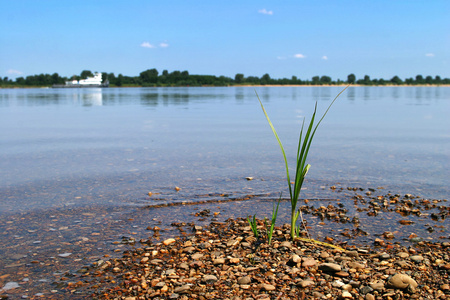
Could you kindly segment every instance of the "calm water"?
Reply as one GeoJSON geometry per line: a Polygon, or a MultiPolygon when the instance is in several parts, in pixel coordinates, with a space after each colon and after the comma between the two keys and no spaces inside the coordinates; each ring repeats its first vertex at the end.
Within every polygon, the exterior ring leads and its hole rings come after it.
{"type": "MultiPolygon", "coordinates": [[[[148,204],[158,198],[165,202],[213,199],[223,193],[238,196],[248,194],[278,194],[281,190],[287,195],[282,156],[251,87],[213,87],[209,88],[121,88],[73,90],[69,89],[0,89],[0,212],[7,213],[58,207],[97,205],[111,206],[148,204]],[[247,176],[255,177],[253,181],[246,181],[247,176]],[[174,191],[176,186],[182,189],[178,192],[174,191]]],[[[305,196],[327,186],[339,183],[345,186],[381,187],[400,193],[410,193],[431,198],[448,198],[449,191],[450,147],[450,87],[350,87],[337,101],[319,128],[308,160],[312,166],[306,182],[305,196]]],[[[296,151],[296,141],[303,116],[310,117],[316,100],[321,114],[341,87],[256,87],[292,161],[296,151]]]]}

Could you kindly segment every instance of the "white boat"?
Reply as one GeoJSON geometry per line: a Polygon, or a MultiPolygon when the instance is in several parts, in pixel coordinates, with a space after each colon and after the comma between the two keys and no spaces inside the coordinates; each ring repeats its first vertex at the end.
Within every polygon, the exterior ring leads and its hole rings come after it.
{"type": "Polygon", "coordinates": [[[98,72],[94,74],[94,77],[89,77],[85,79],[77,80],[66,81],[64,85],[53,85],[53,88],[77,88],[98,87],[106,87],[110,86],[108,81],[102,82],[102,73],[98,72]]]}

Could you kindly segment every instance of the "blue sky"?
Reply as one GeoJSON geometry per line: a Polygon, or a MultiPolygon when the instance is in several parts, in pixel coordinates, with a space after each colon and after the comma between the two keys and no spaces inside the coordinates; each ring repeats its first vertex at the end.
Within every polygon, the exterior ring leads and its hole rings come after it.
{"type": "Polygon", "coordinates": [[[268,72],[272,78],[289,78],[294,75],[301,79],[308,79],[316,75],[326,75],[344,80],[353,72],[359,79],[368,74],[372,78],[389,79],[396,75],[403,79],[417,74],[450,77],[450,0],[444,0],[366,0],[324,0],[318,1],[286,0],[272,1],[254,0],[240,1],[199,0],[135,1],[97,0],[56,1],[50,0],[0,0],[0,76],[12,78],[43,73],[58,73],[62,76],[70,76],[88,70],[135,76],[147,69],[155,68],[159,71],[188,70],[190,74],[223,75],[233,77],[237,73],[259,77],[268,72]]]}

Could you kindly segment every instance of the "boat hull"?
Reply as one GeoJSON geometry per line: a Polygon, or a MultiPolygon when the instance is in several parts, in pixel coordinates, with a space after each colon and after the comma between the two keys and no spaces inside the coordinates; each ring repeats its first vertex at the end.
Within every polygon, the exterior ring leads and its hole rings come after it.
{"type": "Polygon", "coordinates": [[[108,84],[94,85],[86,85],[74,84],[72,85],[53,85],[52,88],[105,88],[110,86],[108,84]]]}

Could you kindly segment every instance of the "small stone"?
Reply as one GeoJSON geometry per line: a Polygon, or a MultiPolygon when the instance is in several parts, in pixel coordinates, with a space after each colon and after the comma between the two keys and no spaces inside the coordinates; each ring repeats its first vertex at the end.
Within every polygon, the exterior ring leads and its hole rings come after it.
{"type": "Polygon", "coordinates": [[[262,290],[263,289],[267,291],[272,291],[276,289],[276,287],[274,285],[262,283],[260,286],[262,290]]]}
{"type": "Polygon", "coordinates": [[[196,253],[194,254],[190,257],[194,260],[198,260],[204,256],[204,255],[200,253],[196,253]]]}
{"type": "Polygon", "coordinates": [[[383,237],[386,239],[393,239],[395,238],[393,233],[388,231],[387,231],[383,233],[383,237]]]}
{"type": "Polygon", "coordinates": [[[337,288],[341,288],[346,284],[340,280],[336,280],[332,282],[332,286],[337,288]]]}
{"type": "Polygon", "coordinates": [[[211,284],[217,281],[219,279],[214,275],[204,275],[203,278],[203,282],[208,283],[206,284],[211,284]]]}
{"type": "Polygon", "coordinates": [[[366,267],[362,264],[357,262],[349,262],[348,265],[350,268],[358,270],[364,269],[366,267]]]}
{"type": "Polygon", "coordinates": [[[366,294],[365,299],[366,300],[375,300],[376,299],[374,295],[370,294],[366,294]]]}
{"type": "Polygon", "coordinates": [[[373,291],[373,288],[372,288],[368,286],[364,286],[360,288],[360,293],[364,295],[369,293],[373,291]]]}
{"type": "Polygon", "coordinates": [[[280,243],[279,247],[285,247],[290,249],[292,248],[292,244],[288,241],[282,241],[284,242],[280,243]]]}
{"type": "Polygon", "coordinates": [[[191,246],[189,246],[183,249],[182,250],[182,251],[188,253],[193,253],[191,252],[195,251],[195,247],[191,246]]]}
{"type": "Polygon", "coordinates": [[[240,262],[240,258],[236,258],[233,257],[229,258],[229,263],[234,264],[238,264],[240,262]]]}
{"type": "Polygon", "coordinates": [[[342,271],[338,271],[340,272],[336,272],[334,275],[336,276],[343,277],[348,277],[349,275],[349,273],[342,271]]]}
{"type": "Polygon", "coordinates": [[[321,293],[316,291],[312,293],[314,294],[313,295],[314,299],[323,299],[324,295],[321,293]]]}
{"type": "Polygon", "coordinates": [[[342,289],[346,291],[351,291],[353,288],[354,287],[350,284],[344,284],[346,285],[342,286],[342,289]]]}
{"type": "Polygon", "coordinates": [[[177,287],[174,289],[174,293],[185,293],[189,291],[190,289],[190,285],[185,285],[177,287]]]}
{"type": "Polygon", "coordinates": [[[423,261],[424,260],[423,256],[419,255],[414,255],[410,257],[410,260],[414,261],[415,263],[419,263],[423,261]]]}
{"type": "Polygon", "coordinates": [[[404,269],[409,267],[409,265],[406,261],[402,260],[397,261],[395,263],[399,266],[404,269]]]}
{"type": "Polygon", "coordinates": [[[450,290],[450,288],[449,284],[444,284],[440,286],[440,289],[444,291],[446,291],[450,290]]]}
{"type": "Polygon", "coordinates": [[[246,285],[251,283],[251,278],[248,276],[243,276],[245,277],[240,277],[237,281],[238,284],[242,285],[246,285]]]}
{"type": "Polygon", "coordinates": [[[164,239],[163,243],[166,247],[167,246],[171,244],[176,242],[176,240],[172,238],[170,238],[165,240],[164,239]]]}
{"type": "Polygon", "coordinates": [[[406,252],[400,252],[396,255],[399,257],[404,259],[409,257],[409,254],[406,252]]]}
{"type": "Polygon", "coordinates": [[[415,289],[418,285],[416,281],[407,275],[398,273],[393,276],[388,280],[387,285],[390,287],[400,289],[405,289],[410,286],[415,289]]]}
{"type": "Polygon", "coordinates": [[[386,253],[383,253],[379,255],[379,258],[383,260],[386,260],[390,258],[390,255],[386,253]]]}
{"type": "Polygon", "coordinates": [[[384,288],[384,284],[381,282],[376,282],[371,284],[370,283],[370,288],[374,289],[372,290],[382,291],[384,288]]]}
{"type": "Polygon", "coordinates": [[[214,265],[221,264],[225,264],[225,259],[223,258],[216,258],[218,259],[214,259],[213,262],[214,265]]]}
{"type": "Polygon", "coordinates": [[[293,254],[287,263],[287,265],[291,267],[298,266],[301,262],[301,257],[296,254],[293,254]]]}
{"type": "Polygon", "coordinates": [[[4,286],[4,287],[0,289],[0,291],[6,291],[12,289],[18,288],[20,287],[18,283],[16,282],[7,282],[4,286]]]}
{"type": "Polygon", "coordinates": [[[298,285],[299,287],[304,288],[308,287],[316,285],[315,284],[315,282],[311,280],[302,280],[298,285]]]}
{"type": "Polygon", "coordinates": [[[153,259],[149,262],[153,265],[158,265],[164,262],[162,259],[160,259],[154,258],[156,259],[153,259]]]}
{"type": "Polygon", "coordinates": [[[238,245],[242,239],[242,237],[239,237],[234,240],[229,240],[227,243],[227,247],[232,247],[238,245]]]}
{"type": "Polygon", "coordinates": [[[65,252],[67,253],[59,254],[58,255],[59,257],[63,257],[64,258],[69,257],[72,253],[65,252]]]}
{"type": "Polygon", "coordinates": [[[359,255],[358,251],[354,250],[350,251],[347,251],[346,254],[350,257],[359,257],[359,255]]]}
{"type": "Polygon", "coordinates": [[[354,297],[347,291],[343,291],[341,295],[341,298],[344,299],[351,299],[354,297]]]}
{"type": "Polygon", "coordinates": [[[385,245],[385,241],[381,239],[377,238],[376,238],[374,242],[375,245],[383,246],[385,245]]]}
{"type": "Polygon", "coordinates": [[[341,271],[341,266],[337,264],[331,263],[323,263],[319,265],[319,269],[325,272],[328,272],[333,273],[341,271]]]}
{"type": "Polygon", "coordinates": [[[313,258],[303,258],[302,261],[302,267],[312,267],[316,265],[317,263],[315,259],[313,258]]]}

